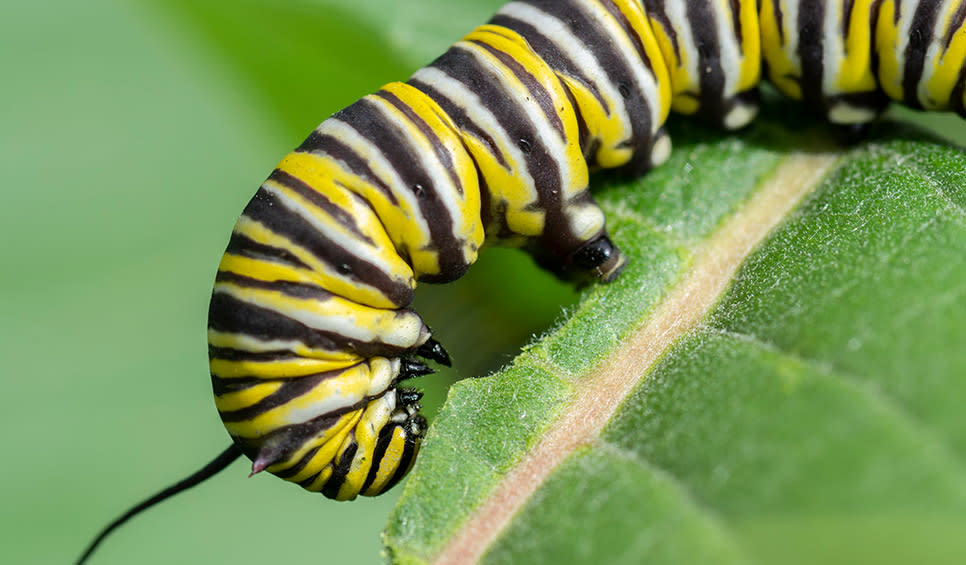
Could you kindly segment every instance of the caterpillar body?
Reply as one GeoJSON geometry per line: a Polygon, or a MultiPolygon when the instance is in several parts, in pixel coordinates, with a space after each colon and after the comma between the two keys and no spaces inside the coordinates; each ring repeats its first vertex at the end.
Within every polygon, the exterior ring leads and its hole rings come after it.
{"type": "MultiPolygon", "coordinates": [[[[617,167],[638,175],[666,160],[672,146],[663,126],[672,109],[734,131],[748,124],[757,114],[761,77],[831,123],[853,130],[875,119],[892,100],[922,110],[966,112],[966,0],[514,0],[406,82],[393,82],[329,117],[274,169],[240,216],[219,267],[209,310],[210,369],[216,404],[234,445],[194,479],[206,478],[243,453],[253,461],[253,472],[266,471],[337,500],[377,495],[394,485],[409,470],[425,429],[416,391],[399,386],[401,381],[431,371],[418,357],[449,363],[447,354],[410,306],[417,281],[444,283],[462,276],[485,244],[497,243],[525,247],[541,265],[567,280],[608,282],[618,276],[625,260],[606,233],[604,216],[588,192],[589,171],[617,167]]],[[[168,493],[120,518],[100,535],[90,550],[114,527],[168,493]]]]}

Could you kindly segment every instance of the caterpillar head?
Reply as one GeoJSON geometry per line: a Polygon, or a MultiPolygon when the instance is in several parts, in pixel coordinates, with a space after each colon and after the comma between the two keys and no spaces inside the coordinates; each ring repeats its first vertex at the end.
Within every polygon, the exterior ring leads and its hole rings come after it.
{"type": "Polygon", "coordinates": [[[560,279],[581,286],[595,282],[611,282],[616,279],[626,264],[626,258],[606,234],[602,232],[595,237],[581,244],[572,251],[563,255],[548,251],[542,246],[531,246],[529,250],[538,265],[552,273],[560,279]]]}

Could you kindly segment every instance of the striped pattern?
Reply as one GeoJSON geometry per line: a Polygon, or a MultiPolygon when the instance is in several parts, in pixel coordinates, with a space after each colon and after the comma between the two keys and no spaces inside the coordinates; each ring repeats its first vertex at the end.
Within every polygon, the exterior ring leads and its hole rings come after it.
{"type": "Polygon", "coordinates": [[[657,0],[645,0],[647,14],[661,45],[661,51],[668,66],[673,99],[672,108],[681,114],[694,114],[728,129],[736,129],[747,125],[756,115],[758,107],[757,85],[760,79],[760,42],[755,0],[692,2],[665,2],[657,0]]]}
{"type": "Polygon", "coordinates": [[[892,99],[914,108],[929,110],[954,111],[966,117],[966,24],[966,0],[941,0],[918,2],[883,0],[876,23],[876,50],[878,57],[878,78],[885,93],[892,99]]]}
{"type": "Polygon", "coordinates": [[[761,74],[834,124],[853,126],[873,120],[891,99],[915,108],[966,112],[966,0],[693,0],[515,0],[407,81],[389,84],[327,119],[270,174],[238,220],[217,274],[209,316],[210,367],[217,408],[236,445],[253,461],[253,472],[264,470],[335,499],[378,494],[399,480],[411,466],[425,427],[415,391],[398,387],[398,382],[430,371],[417,357],[446,362],[448,357],[410,306],[417,281],[444,283],[461,277],[486,241],[525,247],[540,264],[567,279],[611,281],[625,262],[606,234],[603,214],[587,192],[589,170],[616,167],[638,174],[666,160],[671,146],[663,127],[670,110],[691,114],[730,130],[744,126],[756,115],[761,74]]]}
{"type": "Polygon", "coordinates": [[[575,100],[590,164],[607,168],[630,165],[636,171],[641,172],[664,161],[670,152],[669,140],[662,127],[669,113],[670,95],[667,71],[656,41],[639,4],[633,1],[589,2],[574,0],[529,0],[512,2],[501,8],[490,23],[518,32],[542,59],[553,68],[575,100]]]}
{"type": "Polygon", "coordinates": [[[854,0],[791,2],[763,0],[761,11],[762,48],[769,71],[769,78],[781,91],[820,112],[833,124],[865,124],[879,115],[890,99],[918,109],[953,111],[965,116],[966,52],[966,0],[854,0]]]}

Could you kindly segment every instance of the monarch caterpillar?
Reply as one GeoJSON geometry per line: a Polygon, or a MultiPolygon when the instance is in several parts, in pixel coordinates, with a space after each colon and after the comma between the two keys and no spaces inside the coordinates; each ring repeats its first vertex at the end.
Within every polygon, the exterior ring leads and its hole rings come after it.
{"type": "Polygon", "coordinates": [[[613,281],[625,261],[606,233],[603,215],[587,192],[589,170],[621,167],[637,175],[662,162],[671,150],[663,125],[671,109],[738,130],[755,117],[761,76],[832,123],[854,130],[876,118],[891,99],[918,109],[966,112],[966,3],[962,0],[740,1],[522,0],[511,3],[406,82],[391,83],[329,118],[277,166],[242,213],[220,265],[211,302],[209,332],[211,371],[217,407],[235,443],[206,468],[121,517],[94,541],[82,561],[103,537],[133,514],[214,474],[243,453],[253,461],[253,473],[265,470],[334,499],[381,494],[407,473],[426,424],[418,412],[419,394],[398,384],[430,370],[418,357],[449,363],[447,354],[409,307],[416,281],[447,282],[462,276],[486,241],[526,247],[540,263],[565,279],[613,281]]]}

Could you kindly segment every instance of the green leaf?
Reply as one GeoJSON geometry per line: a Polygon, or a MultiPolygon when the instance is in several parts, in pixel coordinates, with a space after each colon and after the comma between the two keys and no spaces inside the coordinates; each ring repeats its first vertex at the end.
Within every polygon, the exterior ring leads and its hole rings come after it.
{"type": "MultiPolygon", "coordinates": [[[[0,58],[10,87],[0,91],[4,120],[0,353],[9,402],[0,416],[9,463],[2,468],[8,490],[0,512],[0,546],[9,562],[70,562],[98,527],[131,503],[196,468],[226,445],[227,438],[212,405],[205,363],[205,313],[213,273],[234,219],[273,165],[323,118],[389,80],[401,80],[492,13],[502,0],[151,0],[126,4],[107,0],[14,3],[0,22],[0,58]]],[[[822,413],[811,425],[835,426],[862,480],[843,490],[811,491],[792,473],[798,466],[833,481],[848,462],[823,467],[822,440],[792,436],[763,416],[734,428],[732,414],[806,388],[811,378],[781,353],[804,342],[814,349],[799,352],[798,359],[819,359],[859,372],[802,331],[809,327],[783,314],[757,319],[765,327],[800,333],[771,337],[781,386],[771,397],[737,384],[756,356],[724,339],[764,330],[747,327],[764,309],[753,308],[754,297],[733,302],[735,317],[706,317],[721,334],[680,342],[651,369],[627,407],[646,397],[649,412],[609,420],[606,430],[608,450],[589,444],[564,461],[535,493],[555,504],[525,515],[530,526],[514,525],[490,555],[569,560],[600,546],[649,548],[675,562],[724,560],[728,555],[794,562],[792,541],[818,540],[799,560],[825,555],[910,561],[918,556],[895,547],[908,538],[911,547],[932,547],[937,561],[962,555],[957,497],[926,496],[947,484],[933,479],[956,448],[955,432],[919,440],[908,451],[879,463],[867,453],[878,444],[822,413]],[[856,503],[856,513],[818,510],[779,514],[775,507],[850,496],[913,507],[888,511],[856,503]],[[721,386],[672,387],[713,363],[721,386]],[[704,441],[712,433],[698,425],[732,424],[729,434],[742,447],[704,441]],[[748,494],[764,488],[771,502],[768,517],[752,516],[748,494]],[[648,450],[639,458],[612,435],[648,450]],[[690,343],[694,356],[673,354],[690,343]],[[894,489],[896,473],[909,477],[894,489]]],[[[636,183],[598,176],[594,181],[626,250],[642,253],[620,283],[592,290],[567,327],[599,324],[596,331],[563,335],[527,354],[536,362],[499,377],[462,381],[438,422],[387,539],[399,559],[422,560],[444,546],[496,483],[564,414],[586,367],[603,361],[632,331],[622,319],[655,310],[694,260],[693,253],[759,187],[739,170],[753,158],[764,179],[801,140],[785,139],[788,121],[777,117],[746,134],[731,138],[684,123],[675,129],[676,154],[669,164],[636,183]],[[434,466],[444,488],[413,506],[434,466]],[[634,290],[634,302],[617,303],[613,294],[634,290]],[[485,421],[444,436],[443,428],[485,421]],[[553,353],[570,372],[543,360],[553,353]],[[697,140],[711,140],[725,149],[722,154],[697,140]]],[[[95,556],[95,563],[378,561],[381,528],[401,489],[379,498],[337,505],[265,475],[248,480],[242,464],[119,531],[95,556]]],[[[879,314],[901,326],[878,345],[864,334],[853,345],[879,348],[888,354],[878,360],[903,359],[892,371],[910,381],[891,380],[878,394],[906,409],[925,435],[935,427],[956,430],[960,341],[950,280],[958,280],[959,247],[948,244],[949,261],[936,261],[912,248],[893,261],[906,261],[915,289],[900,295],[888,272],[870,283],[860,278],[849,300],[871,302],[882,296],[862,290],[894,291],[895,316],[882,307],[879,314]]],[[[574,295],[534,268],[522,253],[489,250],[465,279],[440,288],[420,288],[420,310],[453,352],[461,375],[478,375],[511,357],[532,332],[541,332],[574,295]]],[[[878,144],[933,175],[952,170],[939,162],[949,150],[878,144]]],[[[961,143],[966,142],[961,120],[947,116],[913,116],[961,143]]],[[[884,322],[868,315],[811,330],[845,332],[849,321],[874,329],[884,322]]],[[[833,270],[851,281],[860,264],[838,263],[833,270]]],[[[780,277],[766,299],[782,303],[778,293],[791,278],[780,277]]],[[[787,404],[782,406],[790,427],[801,417],[787,404]]],[[[438,390],[445,379],[424,378],[424,386],[438,390]]],[[[884,131],[877,141],[903,139],[884,131]]]]}
{"type": "Polygon", "coordinates": [[[639,181],[610,180],[601,195],[615,236],[631,263],[616,283],[591,289],[558,328],[531,346],[502,373],[454,384],[388,525],[387,548],[400,562],[581,562],[672,563],[953,562],[966,550],[966,411],[961,410],[966,394],[966,153],[915,130],[879,126],[868,141],[854,147],[838,147],[823,128],[776,118],[796,113],[786,102],[741,136],[725,138],[691,124],[675,124],[676,151],[670,162],[639,181]]]}

